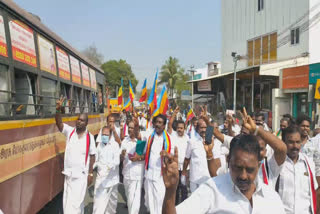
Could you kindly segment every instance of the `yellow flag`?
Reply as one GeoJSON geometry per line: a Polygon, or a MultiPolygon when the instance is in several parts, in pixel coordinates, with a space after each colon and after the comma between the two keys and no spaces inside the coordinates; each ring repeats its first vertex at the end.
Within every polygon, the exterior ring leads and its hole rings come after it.
{"type": "Polygon", "coordinates": [[[315,90],[315,94],[314,98],[316,99],[320,99],[320,79],[317,79],[316,89],[315,90]]]}

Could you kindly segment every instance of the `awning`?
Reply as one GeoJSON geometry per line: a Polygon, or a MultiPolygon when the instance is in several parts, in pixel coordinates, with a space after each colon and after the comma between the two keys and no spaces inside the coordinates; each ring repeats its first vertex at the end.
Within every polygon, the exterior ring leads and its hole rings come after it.
{"type": "Polygon", "coordinates": [[[202,81],[209,80],[221,77],[226,76],[233,73],[234,72],[228,72],[226,73],[221,74],[217,75],[216,75],[201,79],[193,80],[194,81],[190,80],[192,81],[187,81],[187,83],[197,82],[202,81]]]}
{"type": "Polygon", "coordinates": [[[259,75],[266,76],[279,76],[281,70],[285,68],[295,67],[299,66],[308,65],[309,63],[309,57],[299,57],[299,58],[282,61],[278,61],[278,62],[260,65],[260,68],[259,75]]]}

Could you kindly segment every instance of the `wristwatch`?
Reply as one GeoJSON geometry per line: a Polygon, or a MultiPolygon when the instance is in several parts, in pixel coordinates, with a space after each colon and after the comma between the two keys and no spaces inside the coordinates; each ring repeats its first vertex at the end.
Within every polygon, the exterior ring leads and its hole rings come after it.
{"type": "Polygon", "coordinates": [[[89,173],[89,176],[93,177],[93,173],[89,173]]]}

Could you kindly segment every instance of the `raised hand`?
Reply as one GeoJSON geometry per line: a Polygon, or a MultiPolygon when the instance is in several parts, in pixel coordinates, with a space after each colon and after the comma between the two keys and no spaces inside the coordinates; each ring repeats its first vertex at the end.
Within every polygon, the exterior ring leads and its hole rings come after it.
{"type": "Polygon", "coordinates": [[[164,160],[162,164],[162,171],[164,183],[166,188],[169,189],[176,189],[179,181],[179,177],[178,160],[178,149],[176,146],[174,149],[174,155],[172,155],[166,152],[164,149],[160,154],[163,160],[164,160]]]}
{"type": "Polygon", "coordinates": [[[177,106],[174,111],[175,114],[179,113],[180,109],[180,108],[181,107],[177,106]]]}
{"type": "Polygon", "coordinates": [[[214,146],[214,141],[212,138],[212,143],[211,144],[207,144],[203,141],[204,148],[206,152],[207,156],[207,157],[211,155],[212,155],[212,150],[214,146]]]}
{"type": "Polygon", "coordinates": [[[251,132],[249,133],[254,133],[256,129],[256,125],[252,118],[247,114],[245,107],[243,109],[243,113],[241,113],[242,119],[243,119],[243,123],[244,127],[248,129],[251,132]]]}
{"type": "Polygon", "coordinates": [[[62,107],[64,102],[66,99],[66,97],[62,96],[59,97],[61,98],[56,101],[56,110],[61,110],[62,107]]]}

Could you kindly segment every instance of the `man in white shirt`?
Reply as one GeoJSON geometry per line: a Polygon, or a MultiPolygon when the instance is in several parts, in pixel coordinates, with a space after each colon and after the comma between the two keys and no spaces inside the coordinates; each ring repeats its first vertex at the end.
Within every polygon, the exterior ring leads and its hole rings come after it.
{"type": "Polygon", "coordinates": [[[263,113],[257,113],[255,116],[255,121],[256,125],[261,126],[263,127],[265,131],[270,131],[270,129],[266,123],[265,122],[265,117],[263,113]]]}
{"type": "Polygon", "coordinates": [[[141,112],[137,115],[139,116],[138,121],[139,119],[139,127],[141,131],[142,131],[146,130],[147,120],[144,118],[142,113],[141,112]]]}
{"type": "Polygon", "coordinates": [[[145,148],[144,155],[140,157],[145,160],[145,179],[144,183],[145,195],[145,204],[150,213],[155,214],[162,214],[162,205],[164,197],[165,192],[165,188],[164,183],[162,177],[161,167],[162,161],[160,154],[161,150],[166,150],[170,153],[173,153],[175,143],[171,136],[165,131],[166,121],[166,116],[161,114],[155,117],[154,117],[152,121],[154,129],[152,132],[148,131],[144,132],[140,132],[140,136],[137,138],[147,141],[145,148]]]}
{"type": "Polygon", "coordinates": [[[260,151],[260,147],[255,136],[249,135],[243,135],[237,140],[233,140],[230,149],[230,155],[228,159],[230,170],[227,174],[211,178],[201,185],[192,195],[175,208],[174,202],[175,198],[175,190],[179,179],[177,159],[178,159],[178,152],[176,148],[174,156],[162,151],[162,157],[167,159],[163,165],[163,177],[166,188],[166,192],[163,207],[163,214],[172,214],[176,213],[187,214],[195,213],[200,214],[209,213],[213,214],[217,213],[222,214],[245,214],[252,213],[267,214],[271,213],[284,214],[284,208],[279,196],[274,190],[262,183],[260,179],[256,179],[259,169],[260,151]]]}
{"type": "MultiPolygon", "coordinates": [[[[206,152],[204,146],[205,134],[206,136],[207,122],[203,118],[199,118],[196,130],[197,131],[193,138],[191,138],[188,144],[187,148],[184,162],[183,167],[182,176],[186,176],[187,172],[187,168],[190,163],[190,189],[192,193],[204,182],[210,177],[210,172],[209,174],[206,152]]],[[[217,166],[217,170],[221,166],[220,159],[220,148],[213,146],[212,150],[213,154],[213,159],[217,166]]],[[[215,176],[215,174],[211,176],[215,176]]],[[[213,142],[213,137],[212,140],[213,142]]]]}
{"type": "Polygon", "coordinates": [[[282,200],[287,214],[295,214],[306,213],[315,214],[317,201],[316,196],[316,190],[318,186],[315,176],[314,164],[306,155],[300,152],[301,151],[302,143],[301,132],[298,127],[293,126],[283,130],[285,143],[287,147],[287,157],[282,170],[276,184],[276,188],[282,200]]]}
{"type": "Polygon", "coordinates": [[[110,138],[111,134],[111,129],[108,127],[103,127],[102,130],[101,142],[98,144],[97,149],[96,161],[93,168],[97,168],[97,176],[95,185],[94,196],[94,201],[93,214],[101,214],[108,213],[112,214],[116,213],[117,202],[118,194],[119,173],[120,155],[120,148],[118,143],[114,139],[110,138]]]}
{"type": "Polygon", "coordinates": [[[191,120],[191,122],[189,126],[188,125],[186,132],[187,130],[187,136],[188,134],[189,138],[192,138],[194,135],[196,131],[196,128],[198,123],[198,119],[195,117],[194,116],[191,120]]]}
{"type": "MultiPolygon", "coordinates": [[[[115,124],[115,120],[116,120],[114,115],[110,114],[109,116],[108,114],[107,121],[107,126],[110,127],[111,131],[112,135],[111,133],[110,140],[115,140],[120,146],[121,142],[120,135],[120,130],[121,132],[120,128],[116,127],[115,124]]],[[[98,143],[102,142],[101,139],[102,133],[102,129],[101,129],[96,139],[97,144],[98,143]]]]}
{"type": "Polygon", "coordinates": [[[144,172],[144,163],[142,159],[136,153],[137,138],[135,136],[135,124],[132,120],[128,124],[128,130],[129,136],[125,137],[121,144],[121,155],[123,162],[123,168],[122,173],[124,178],[123,182],[124,184],[125,192],[127,199],[128,210],[129,214],[139,214],[142,185],[144,172]]]}
{"type": "Polygon", "coordinates": [[[62,122],[61,114],[62,104],[64,100],[62,97],[57,103],[56,107],[57,111],[55,118],[57,127],[66,137],[66,145],[64,163],[64,169],[62,173],[65,175],[63,199],[63,207],[64,213],[68,213],[77,214],[83,213],[84,209],[84,203],[83,203],[87,188],[92,182],[93,174],[92,175],[93,170],[94,156],[96,152],[95,143],[93,135],[89,133],[86,128],[88,123],[88,114],[80,114],[77,119],[75,128],[68,125],[62,122]]]}
{"type": "Polygon", "coordinates": [[[179,161],[178,159],[179,165],[179,174],[180,178],[177,190],[176,199],[176,204],[178,204],[185,200],[187,197],[188,192],[186,182],[186,176],[181,175],[183,169],[183,165],[185,157],[188,144],[189,138],[185,133],[185,125],[183,121],[181,120],[175,120],[177,114],[180,110],[178,106],[174,111],[170,119],[168,126],[168,133],[172,136],[176,143],[177,149],[178,147],[179,157],[179,161]],[[172,125],[174,121],[176,122],[176,131],[173,130],[172,125]]]}
{"type": "Polygon", "coordinates": [[[320,143],[320,139],[318,138],[310,138],[310,130],[311,120],[308,116],[304,115],[300,115],[297,119],[296,121],[301,131],[301,138],[302,142],[301,149],[301,153],[305,154],[312,162],[311,164],[313,164],[315,169],[315,175],[320,182],[320,146],[319,148],[320,143]]]}
{"type": "MultiPolygon", "coordinates": [[[[264,128],[260,126],[255,124],[251,117],[247,115],[247,114],[244,108],[243,124],[242,129],[242,135],[247,135],[251,134],[256,135],[260,148],[260,154],[261,160],[259,160],[261,164],[259,169],[258,176],[265,184],[269,185],[273,188],[275,188],[276,181],[280,173],[283,164],[286,158],[286,154],[287,150],[283,142],[271,133],[264,130],[264,128]],[[267,156],[267,144],[272,148],[273,153],[267,156]]],[[[226,147],[229,148],[233,139],[220,133],[216,128],[213,133],[218,139],[223,141],[226,147]]],[[[229,169],[219,169],[221,174],[226,173],[229,169]]]]}

